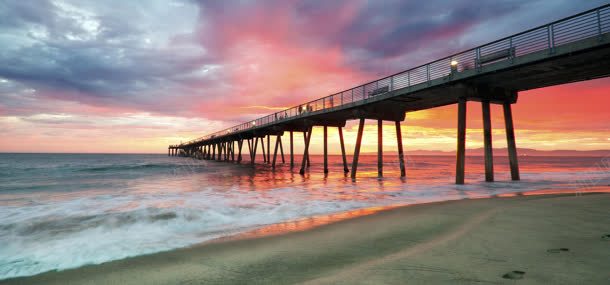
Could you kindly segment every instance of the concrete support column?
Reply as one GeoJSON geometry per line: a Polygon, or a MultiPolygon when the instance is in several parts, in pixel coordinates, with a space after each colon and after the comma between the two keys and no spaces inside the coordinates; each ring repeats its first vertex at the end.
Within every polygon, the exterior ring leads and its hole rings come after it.
{"type": "Polygon", "coordinates": [[[383,177],[383,135],[382,131],[383,127],[383,121],[381,120],[377,120],[377,125],[378,131],[377,129],[378,135],[378,141],[377,139],[378,145],[378,177],[383,177]]]}
{"type": "Polygon", "coordinates": [[[232,139],[229,143],[229,147],[230,151],[229,152],[230,156],[229,160],[234,161],[235,161],[235,141],[233,140],[232,139]]]}
{"type": "Polygon", "coordinates": [[[251,164],[254,165],[255,163],[256,155],[258,144],[258,142],[259,138],[257,137],[254,138],[253,148],[251,164]]]}
{"type": "Polygon", "coordinates": [[[304,154],[303,153],[302,163],[300,171],[301,176],[302,175],[304,175],[307,162],[309,147],[312,134],[312,127],[308,127],[308,131],[304,132],[305,141],[304,154]]]}
{"type": "Polygon", "coordinates": [[[223,143],[224,151],[224,159],[225,161],[229,161],[230,157],[230,142],[227,141],[223,143]]]}
{"type": "Polygon", "coordinates": [[[347,165],[347,162],[345,148],[343,136],[342,127],[338,127],[338,131],[340,140],[340,146],[342,154],[342,157],[344,169],[344,173],[350,172],[347,165]]]}
{"type": "Polygon", "coordinates": [[[281,155],[282,163],[283,165],[285,162],[284,152],[283,147],[282,136],[280,135],[277,137],[279,141],[279,146],[281,155]]]}
{"type": "Polygon", "coordinates": [[[219,142],[218,145],[219,152],[218,153],[218,160],[220,161],[224,160],[224,144],[221,142],[219,142]]]}
{"type": "Polygon", "coordinates": [[[221,142],[220,141],[217,145],[218,152],[217,156],[217,160],[220,161],[224,160],[223,159],[223,149],[222,145],[223,146],[221,142]]]}
{"type": "Polygon", "coordinates": [[[228,157],[228,147],[227,142],[222,142],[221,145],[223,154],[221,160],[223,161],[227,161],[228,157]]]}
{"type": "Polygon", "coordinates": [[[248,148],[249,151],[250,161],[254,160],[252,158],[252,152],[253,154],[251,139],[249,139],[247,140],[248,148]]]}
{"type": "Polygon", "coordinates": [[[271,163],[270,158],[271,154],[271,150],[270,145],[271,144],[270,139],[271,135],[268,135],[267,138],[267,162],[268,164],[271,163]]]}
{"type": "MultiPolygon", "coordinates": [[[[306,163],[307,163],[306,167],[309,168],[310,166],[310,161],[309,154],[307,154],[306,157],[306,163]]],[[[304,142],[305,145],[307,141],[307,132],[306,130],[303,134],[304,142]]]]}
{"type": "Polygon", "coordinates": [[[293,131],[290,131],[290,168],[293,169],[294,167],[294,150],[293,135],[293,131]]]}
{"type": "Polygon", "coordinates": [[[354,179],[356,178],[357,169],[358,165],[358,161],[360,152],[362,138],[364,125],[365,121],[365,118],[360,118],[359,126],[358,130],[357,139],[355,147],[353,159],[352,166],[351,178],[354,179]]]}
{"type": "Polygon", "coordinates": [[[396,132],[399,161],[400,167],[401,177],[405,177],[406,176],[405,163],[404,156],[402,139],[401,126],[400,121],[395,121],[396,132]]]}
{"type": "Polygon", "coordinates": [[[520,180],[516,142],[515,138],[511,106],[510,102],[505,102],[503,105],[507,142],[511,175],[511,179],[515,181],[520,180]]]}
{"type": "Polygon", "coordinates": [[[494,182],[493,159],[492,134],[490,112],[490,100],[483,100],[482,103],[483,125],[484,127],[484,140],[485,162],[485,180],[488,182],[494,182]]]}
{"type": "Polygon", "coordinates": [[[267,161],[267,157],[265,147],[264,141],[264,137],[261,137],[260,140],[262,150],[263,158],[263,163],[266,163],[267,161]]]}
{"type": "Polygon", "coordinates": [[[465,98],[458,98],[458,114],[457,147],[456,170],[456,184],[464,184],[465,170],[465,150],[466,128],[466,112],[467,104],[465,98]]]}
{"type": "Polygon", "coordinates": [[[324,126],[323,129],[323,143],[324,161],[324,173],[328,173],[328,149],[327,130],[327,126],[324,126]]]}
{"type": "Polygon", "coordinates": [[[237,161],[239,164],[242,160],[242,151],[243,143],[243,139],[240,139],[238,142],[238,152],[237,161]]]}
{"type": "Polygon", "coordinates": [[[275,169],[276,162],[278,149],[280,144],[280,135],[277,135],[275,145],[274,151],[272,164],[272,168],[275,169]]]}

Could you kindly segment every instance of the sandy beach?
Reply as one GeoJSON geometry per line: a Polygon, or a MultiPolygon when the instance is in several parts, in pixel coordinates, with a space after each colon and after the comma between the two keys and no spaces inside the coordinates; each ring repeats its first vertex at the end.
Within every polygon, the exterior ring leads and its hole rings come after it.
{"type": "Polygon", "coordinates": [[[567,195],[543,195],[452,201],[402,207],[318,227],[308,230],[255,238],[219,241],[188,248],[133,258],[58,272],[50,272],[30,277],[0,281],[1,284],[292,284],[296,283],[313,284],[610,284],[610,239],[604,236],[610,234],[610,194],[588,194],[583,196],[567,195]]]}

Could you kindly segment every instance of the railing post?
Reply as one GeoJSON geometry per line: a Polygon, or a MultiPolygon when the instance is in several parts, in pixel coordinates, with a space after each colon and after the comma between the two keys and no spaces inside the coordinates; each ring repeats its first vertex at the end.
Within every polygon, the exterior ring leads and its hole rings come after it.
{"type": "Polygon", "coordinates": [[[382,132],[383,125],[383,121],[379,119],[377,121],[378,133],[378,137],[377,141],[378,145],[378,173],[378,177],[383,177],[383,130],[382,132]]]}
{"type": "Polygon", "coordinates": [[[480,70],[480,49],[478,46],[475,50],[475,68],[478,73],[480,70]]]}
{"type": "Polygon", "coordinates": [[[553,54],[554,52],[554,45],[555,47],[554,40],[554,25],[552,24],[548,26],[549,44],[549,54],[553,54]]]}
{"type": "Polygon", "coordinates": [[[366,99],[366,93],[365,86],[367,85],[362,85],[362,96],[363,100],[366,99]]]}
{"type": "Polygon", "coordinates": [[[514,63],[514,59],[516,55],[516,49],[513,53],[513,39],[512,35],[509,39],[509,51],[510,55],[509,56],[511,64],[514,63]]]}
{"type": "Polygon", "coordinates": [[[430,82],[430,64],[428,64],[426,65],[427,79],[427,84],[429,87],[431,83],[430,82]]]}
{"type": "Polygon", "coordinates": [[[598,33],[599,41],[602,41],[602,29],[601,24],[600,9],[597,9],[596,11],[597,23],[598,29],[598,33]]]}
{"type": "Polygon", "coordinates": [[[411,86],[410,81],[410,71],[411,70],[407,71],[407,87],[410,87],[411,86]]]}
{"type": "Polygon", "coordinates": [[[324,163],[324,170],[323,168],[324,173],[328,173],[329,172],[328,167],[328,148],[327,129],[327,125],[323,126],[323,145],[324,163]]]}
{"type": "Polygon", "coordinates": [[[389,91],[393,91],[394,90],[393,85],[394,85],[393,83],[394,79],[393,81],[393,76],[391,76],[390,79],[390,84],[389,91]]]}
{"type": "Polygon", "coordinates": [[[549,50],[549,55],[551,52],[550,53],[551,48],[551,36],[550,25],[547,25],[547,47],[549,50]]]}

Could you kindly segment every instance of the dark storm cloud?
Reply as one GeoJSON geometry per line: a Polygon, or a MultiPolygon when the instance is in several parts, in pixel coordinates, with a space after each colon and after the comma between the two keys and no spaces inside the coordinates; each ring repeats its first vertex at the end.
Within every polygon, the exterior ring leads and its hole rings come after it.
{"type": "MultiPolygon", "coordinates": [[[[134,23],[144,18],[141,14],[146,12],[133,7],[133,12],[120,12],[124,7],[117,6],[97,8],[104,3],[83,2],[83,7],[47,1],[3,1],[0,5],[0,45],[4,46],[0,54],[0,77],[25,84],[34,89],[42,96],[54,96],[58,99],[81,101],[88,103],[105,102],[119,105],[141,104],[143,108],[154,109],[160,100],[152,100],[157,91],[172,86],[189,83],[188,74],[202,67],[206,62],[200,47],[195,43],[188,45],[167,45],[163,46],[146,43],[147,40],[154,41],[156,31],[146,28],[147,23],[134,23]],[[109,102],[108,98],[117,97],[116,102],[109,102]]],[[[162,40],[172,41],[172,37],[180,35],[169,30],[162,40]]],[[[194,24],[197,13],[193,13],[194,24]]]]}

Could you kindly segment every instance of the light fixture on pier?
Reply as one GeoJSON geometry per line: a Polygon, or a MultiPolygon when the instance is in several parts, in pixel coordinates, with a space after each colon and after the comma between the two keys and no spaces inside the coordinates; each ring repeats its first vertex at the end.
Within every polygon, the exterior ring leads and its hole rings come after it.
{"type": "Polygon", "coordinates": [[[253,121],[252,124],[253,126],[256,125],[256,121],[253,121]]]}
{"type": "Polygon", "coordinates": [[[452,74],[453,72],[457,72],[458,66],[458,61],[454,60],[451,60],[450,64],[451,66],[451,70],[452,74]]]}

